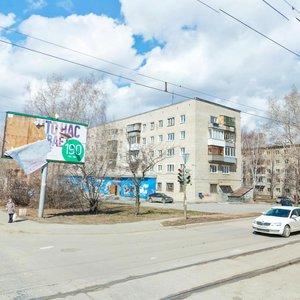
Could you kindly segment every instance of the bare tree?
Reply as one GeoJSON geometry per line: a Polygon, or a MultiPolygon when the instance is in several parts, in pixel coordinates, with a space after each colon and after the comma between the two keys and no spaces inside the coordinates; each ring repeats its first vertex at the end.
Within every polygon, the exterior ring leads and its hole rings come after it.
{"type": "MultiPolygon", "coordinates": [[[[289,171],[288,179],[289,185],[292,189],[294,194],[294,198],[299,199],[300,177],[300,95],[295,86],[293,86],[291,92],[282,99],[281,100],[275,99],[269,99],[269,113],[272,119],[272,124],[269,124],[268,128],[273,141],[277,144],[282,146],[285,149],[284,154],[284,159],[289,159],[289,171]]],[[[284,183],[288,183],[286,179],[284,183]]]]}
{"type": "Polygon", "coordinates": [[[165,159],[165,153],[163,150],[157,151],[156,147],[152,144],[146,145],[142,145],[137,149],[133,147],[132,140],[130,136],[128,136],[129,149],[127,153],[126,158],[128,169],[132,175],[132,181],[135,188],[135,212],[137,216],[140,211],[140,189],[142,181],[144,180],[150,170],[152,170],[155,165],[159,162],[165,159]]]}
{"type": "Polygon", "coordinates": [[[109,172],[115,168],[116,162],[115,163],[117,150],[113,142],[108,139],[108,127],[104,125],[98,128],[90,129],[88,133],[86,155],[86,159],[85,164],[79,165],[73,165],[69,170],[70,178],[69,183],[73,189],[74,196],[82,203],[81,207],[85,209],[87,202],[90,213],[97,213],[102,202],[104,195],[101,190],[104,181],[109,172]]]}
{"type": "MultiPolygon", "coordinates": [[[[38,86],[28,85],[27,89],[28,95],[28,99],[25,107],[25,111],[30,114],[35,114],[57,118],[66,120],[75,122],[86,123],[91,127],[102,124],[106,121],[106,101],[100,81],[97,81],[93,75],[72,81],[68,81],[61,77],[54,74],[46,79],[38,86]]],[[[89,146],[87,142],[86,159],[86,163],[82,165],[73,166],[61,164],[50,164],[48,176],[49,187],[46,194],[55,202],[55,198],[60,198],[63,187],[61,183],[66,175],[78,176],[80,179],[81,189],[79,189],[84,200],[90,200],[90,210],[94,212],[98,210],[99,194],[96,186],[100,184],[99,179],[104,177],[107,162],[106,157],[101,149],[102,145],[97,144],[98,149],[93,150],[93,145],[89,146]]],[[[98,138],[98,141],[103,141],[103,136],[98,138]]],[[[78,192],[78,186],[72,192],[78,192]]],[[[63,191],[65,195],[68,191],[63,191]]]]}
{"type": "Polygon", "coordinates": [[[265,145],[266,138],[264,134],[260,132],[254,131],[247,131],[244,127],[242,130],[242,145],[243,165],[244,185],[253,186],[253,197],[256,198],[256,187],[259,179],[258,175],[265,172],[263,165],[264,165],[264,159],[262,149],[265,145]]]}
{"type": "Polygon", "coordinates": [[[64,80],[63,78],[57,75],[51,75],[37,87],[33,87],[32,85],[27,85],[28,99],[26,103],[25,110],[27,113],[53,117],[59,114],[59,118],[76,122],[87,123],[92,127],[104,123],[106,120],[106,102],[102,87],[92,74],[86,78],[78,79],[72,82],[64,80]]]}

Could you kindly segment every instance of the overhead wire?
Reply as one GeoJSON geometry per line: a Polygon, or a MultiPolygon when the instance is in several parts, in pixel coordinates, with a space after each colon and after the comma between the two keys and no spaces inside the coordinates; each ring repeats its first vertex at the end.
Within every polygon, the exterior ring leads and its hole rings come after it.
{"type": "MultiPolygon", "coordinates": [[[[88,57],[110,64],[114,65],[121,68],[126,69],[133,72],[139,76],[157,81],[165,84],[165,91],[169,85],[182,89],[204,95],[223,101],[235,104],[236,105],[256,110],[257,108],[234,101],[218,96],[196,89],[191,88],[184,85],[175,83],[162,79],[144,74],[130,68],[126,66],[104,59],[84,52],[64,46],[60,44],[56,43],[30,35],[21,32],[17,30],[5,27],[0,25],[0,28],[7,31],[16,33],[25,37],[40,41],[44,43],[58,47],[62,49],[66,50],[88,57]]],[[[219,11],[214,10],[210,5],[206,5],[211,9],[219,13],[219,11]]],[[[205,5],[204,1],[196,0],[205,5]]],[[[119,74],[118,77],[123,78],[119,74]]],[[[267,110],[263,112],[268,113],[267,110]]]]}
{"type": "MultiPolygon", "coordinates": [[[[244,22],[230,14],[224,10],[223,9],[219,9],[222,13],[226,15],[250,29],[268,40],[280,47],[300,58],[300,55],[294,51],[283,45],[271,38],[261,32],[244,22]]],[[[204,5],[205,5],[205,3],[201,1],[195,0],[198,2],[204,5]]],[[[216,11],[217,10],[209,6],[208,7],[214,11],[216,11]]]]}
{"type": "Polygon", "coordinates": [[[250,29],[260,35],[282,48],[300,58],[300,55],[292,50],[281,44],[273,39],[262,33],[256,29],[242,21],[232,15],[221,9],[219,10],[222,12],[233,19],[250,29]]]}
{"type": "MultiPolygon", "coordinates": [[[[145,84],[137,82],[136,80],[128,77],[101,69],[85,65],[85,64],[74,61],[67,59],[51,54],[47,53],[37,50],[0,39],[0,42],[24,49],[38,54],[43,55],[56,59],[79,66],[83,67],[109,75],[115,77],[121,78],[125,80],[129,81],[136,85],[167,93],[172,95],[172,97],[176,96],[184,98],[192,98],[189,96],[173,92],[163,89],[158,88],[145,84]]],[[[288,51],[300,57],[298,54],[284,46],[266,36],[250,26],[243,22],[221,9],[217,10],[200,0],[195,0],[211,9],[215,12],[219,13],[219,11],[227,15],[251,29],[271,41],[288,51]]],[[[225,101],[232,102],[236,105],[244,106],[253,109],[258,110],[256,108],[225,99],[207,93],[169,82],[149,76],[141,74],[137,72],[140,75],[145,77],[174,85],[180,88],[199,93],[225,101]]],[[[117,64],[111,62],[70,48],[62,46],[58,44],[47,41],[42,39],[27,35],[27,36],[44,42],[50,44],[88,56],[110,63],[114,64],[120,67],[124,67],[124,66],[117,64]]],[[[243,111],[241,112],[252,116],[274,121],[274,119],[243,111]]],[[[130,70],[132,71],[132,69],[125,67],[130,70]]]]}
{"type": "Polygon", "coordinates": [[[294,5],[290,4],[287,0],[283,0],[286,4],[290,6],[292,10],[296,11],[299,15],[300,13],[300,11],[297,9],[296,8],[294,5]]]}
{"type": "Polygon", "coordinates": [[[267,1],[263,0],[262,0],[264,3],[270,7],[279,14],[287,20],[289,21],[289,18],[288,18],[282,13],[269,3],[267,1]]]}
{"type": "MultiPolygon", "coordinates": [[[[4,40],[0,39],[0,42],[3,43],[19,48],[38,54],[45,56],[65,62],[89,69],[99,72],[101,72],[111,76],[117,77],[121,77],[125,80],[127,80],[138,86],[139,86],[157,91],[170,94],[171,95],[180,97],[186,99],[195,98],[188,95],[173,92],[167,91],[163,88],[159,88],[151,86],[146,84],[140,83],[132,79],[127,77],[121,76],[117,74],[93,67],[80,63],[54,55],[33,49],[23,46],[4,40]]],[[[282,121],[271,118],[248,112],[244,111],[241,111],[241,113],[271,121],[273,121],[282,122],[282,121]]],[[[211,101],[206,101],[213,104],[217,104],[211,101]]]]}

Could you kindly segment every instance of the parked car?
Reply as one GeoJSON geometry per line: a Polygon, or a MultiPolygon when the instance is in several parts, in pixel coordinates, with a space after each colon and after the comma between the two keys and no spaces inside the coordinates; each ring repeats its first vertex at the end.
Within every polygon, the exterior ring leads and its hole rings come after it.
{"type": "Polygon", "coordinates": [[[252,226],[254,232],[281,235],[284,237],[289,237],[291,232],[300,231],[300,208],[296,208],[289,206],[276,206],[271,208],[253,221],[252,226]]]}
{"type": "Polygon", "coordinates": [[[287,197],[279,196],[276,198],[276,203],[281,203],[281,200],[286,199],[287,199],[287,197]]]}
{"type": "Polygon", "coordinates": [[[150,195],[149,196],[149,202],[157,202],[168,203],[172,203],[174,202],[173,198],[163,193],[154,193],[150,195]]]}
{"type": "Polygon", "coordinates": [[[284,206],[293,206],[293,204],[292,200],[288,199],[282,199],[280,202],[281,205],[284,206]]]}

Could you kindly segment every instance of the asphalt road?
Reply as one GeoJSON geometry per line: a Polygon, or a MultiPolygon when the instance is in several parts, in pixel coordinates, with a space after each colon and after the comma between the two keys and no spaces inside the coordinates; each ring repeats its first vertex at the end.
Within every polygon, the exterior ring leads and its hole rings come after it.
{"type": "Polygon", "coordinates": [[[1,242],[0,261],[0,299],[126,299],[130,300],[143,299],[264,299],[300,299],[297,283],[300,275],[299,267],[300,257],[299,251],[300,243],[300,234],[294,234],[288,239],[263,235],[253,235],[251,228],[251,220],[247,219],[171,228],[162,227],[158,221],[112,225],[85,225],[41,224],[25,220],[8,225],[6,213],[0,212],[0,238],[1,242]]]}

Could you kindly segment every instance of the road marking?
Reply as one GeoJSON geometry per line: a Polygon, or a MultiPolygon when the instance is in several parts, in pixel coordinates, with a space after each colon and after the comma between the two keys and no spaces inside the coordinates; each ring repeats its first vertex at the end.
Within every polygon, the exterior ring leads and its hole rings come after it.
{"type": "Polygon", "coordinates": [[[55,247],[53,246],[47,246],[45,247],[40,247],[40,250],[45,250],[50,249],[55,247]]]}

